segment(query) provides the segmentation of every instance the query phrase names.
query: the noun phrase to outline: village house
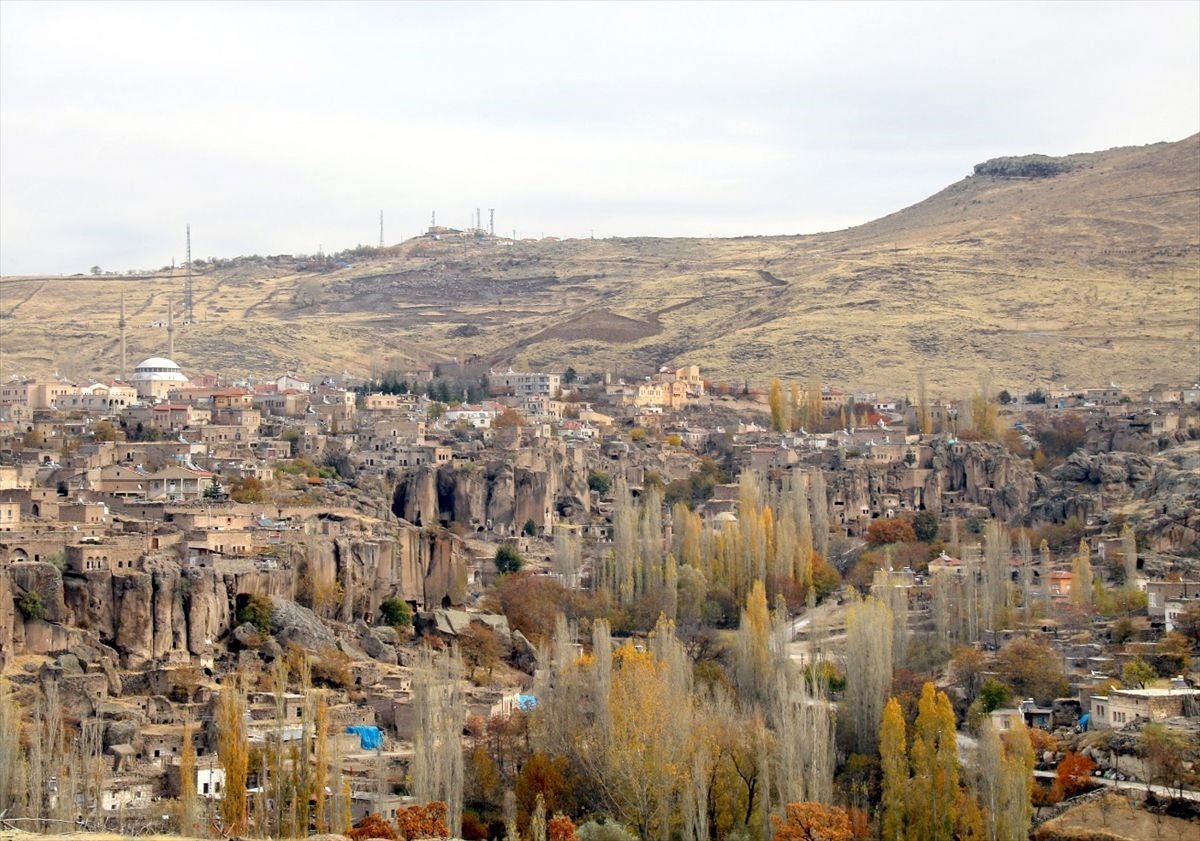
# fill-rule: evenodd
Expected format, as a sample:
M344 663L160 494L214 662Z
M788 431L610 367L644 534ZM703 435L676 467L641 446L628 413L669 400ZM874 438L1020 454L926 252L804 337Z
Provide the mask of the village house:
M150 475L145 482L147 499L165 499L178 501L192 499L199 499L215 474L201 470L196 470L181 466L170 466Z
M542 395L550 397L557 397L561 390L561 374L545 372L516 372L510 368L505 372L489 372L488 379L489 391L495 394L509 393L519 397Z
M1108 695L1094 695L1090 697L1090 726L1094 728L1123 727L1137 720L1156 722L1183 715L1195 715L1196 704L1200 704L1200 690L1180 685L1166 688L1118 689L1108 691Z

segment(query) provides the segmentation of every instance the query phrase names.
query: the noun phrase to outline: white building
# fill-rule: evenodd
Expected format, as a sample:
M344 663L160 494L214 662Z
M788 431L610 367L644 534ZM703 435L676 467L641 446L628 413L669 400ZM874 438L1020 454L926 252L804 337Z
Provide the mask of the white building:
M139 397L149 400L158 400L165 399L171 390L185 387L189 381L177 364L171 360L161 357L153 357L142 361L136 367L130 381L136 390Z

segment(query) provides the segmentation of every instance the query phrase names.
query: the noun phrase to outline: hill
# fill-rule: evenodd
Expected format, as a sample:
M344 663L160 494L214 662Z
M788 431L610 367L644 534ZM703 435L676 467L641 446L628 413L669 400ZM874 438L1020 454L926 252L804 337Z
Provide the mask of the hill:
M204 267L196 276L198 321L177 331L176 358L190 372L369 371L476 355L503 364L646 372L670 362L696 362L718 379L764 381L773 375L908 390L916 368L925 367L934 386L969 389L985 370L998 385L1137 383L1193 380L1200 369L1200 134L1181 141L1070 156L997 159L918 204L856 228L808 236L717 239L508 240L469 236L413 239L392 248L342 255L340 263L287 258L242 258ZM165 331L149 325L164 318L169 294L179 301L183 273L135 276L0 279L0 374L61 372L79 377L117 373L117 294L125 291L130 327L130 363L165 350Z

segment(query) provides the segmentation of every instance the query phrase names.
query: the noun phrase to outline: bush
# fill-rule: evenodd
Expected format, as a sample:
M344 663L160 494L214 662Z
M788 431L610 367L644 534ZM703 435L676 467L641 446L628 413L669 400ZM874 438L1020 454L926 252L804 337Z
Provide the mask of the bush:
M494 562L499 573L503 575L518 572L523 568L525 561L514 545L510 544L502 544L496 551Z
M45 620L47 611L39 593L33 590L29 590L20 599L17 606L21 613L26 619L37 620Z
M317 656L310 659L311 673L314 682L326 685L332 688L344 689L353 685L353 676L350 666L351 660L350 656L333 645L325 645L317 652Z
M248 623L253 624L262 634L271 634L271 629L273 606L270 598L266 595L242 593L237 596L236 605L236 617L239 624Z
M612 822L600 823L593 821L588 821L576 829L576 838L580 841L637 841L637 836L626 830L618 824Z
M380 607L381 618L384 623L398 629L405 629L411 626L412 622L411 610L407 602L401 599L393 597L384 600Z
M893 518L891 519L879 519L872 522L867 531L867 540L869 544L877 546L898 543L907 543L916 542L917 538L911 521L903 518Z
M537 535L537 527L535 523L532 519L528 519L524 524L522 529L523 535L531 537Z
M385 839L392 841L397 838L395 831L389 823L377 814L372 813L366 816L353 826L346 834L353 841L366 841L370 839Z
M608 474L600 471L595 471L590 474L588 478L588 487L590 491L599 495L604 496L608 494L611 488L611 480Z
M1091 777L1093 771L1096 767L1096 763L1084 755L1074 752L1067 752L1063 759L1059 764L1056 773L1056 785L1063 793L1064 797L1069 798L1095 787Z
M937 538L939 533L939 525L938 518L932 511L920 511L913 520L912 524L913 530L917 540L923 542L931 542Z

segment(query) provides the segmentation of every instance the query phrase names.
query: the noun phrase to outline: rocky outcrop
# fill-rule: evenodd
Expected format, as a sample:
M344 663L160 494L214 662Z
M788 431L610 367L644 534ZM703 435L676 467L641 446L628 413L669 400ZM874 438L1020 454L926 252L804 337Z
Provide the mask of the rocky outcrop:
M343 600L334 617L348 624L359 618L376 619L382 599L395 596L421 605L438 603L453 590L464 559L461 541L442 529L422 529L404 524L373 536L308 536L289 546L277 568L260 569L247 562L238 571L185 567L161 557L148 561L146 570L96 571L63 574L51 563L19 562L0 569L0 664L21 653L55 654L87 646L110 646L125 667L140 667L175 650L202 654L227 637L234 627L235 603L238 593L256 593L291 602L304 593L312 593L312 581L340 584ZM14 606L26 592L37 592L45 616L26 620Z
M1093 454L1077 451L1051 473L1063 487L1052 500L1061 500L1065 506L1076 501L1076 508L1084 508L1098 516L1102 509L1120 502L1130 515L1136 513L1138 537L1160 551L1186 551L1200 543L1200 443L1188 442L1155 455L1120 452L1104 452ZM1080 507L1081 500L1093 503Z
M460 461L438 466L424 465L406 473L394 490L392 509L397 516L417 525L459 525L472 530L490 529L502 534L518 532L528 520L547 532L552 527L555 513L566 507L585 510L590 504L586 465L582 456L556 443L540 449L523 449L486 463Z

